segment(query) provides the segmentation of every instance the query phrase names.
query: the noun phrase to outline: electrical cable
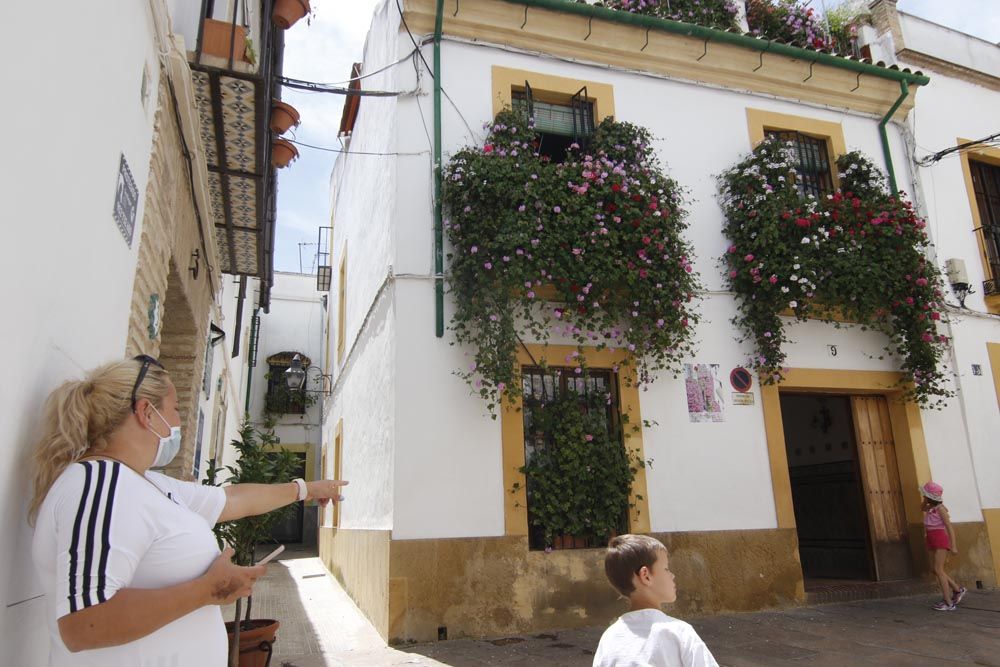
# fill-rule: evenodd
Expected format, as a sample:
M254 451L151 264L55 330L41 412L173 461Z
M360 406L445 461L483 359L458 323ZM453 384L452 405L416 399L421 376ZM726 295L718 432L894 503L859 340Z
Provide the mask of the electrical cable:
M413 156L429 154L430 151L408 152L373 152L357 151L338 149L313 145L293 139L286 139L292 144L326 152L339 153L354 155L396 156Z
M414 47L424 64L432 78L436 78L436 73L427 62L422 53L421 49L421 45L418 44L406 21L402 7L399 0L395 0L398 11L403 25Z
M391 97L412 94L412 91L383 91L356 89L333 87L327 87L323 84L318 84L311 82L284 77L280 77L279 81L282 86L290 88L312 92L358 96Z
M939 161L944 157L950 154L963 151L969 148L981 145L992 146L997 144L1000 139L1000 131L982 139L962 143L926 156L917 160L917 165L926 167Z
M410 52L410 53L396 61L371 72L352 78L343 81L328 83L317 83L314 85L325 87L333 87L353 83L351 82L359 81L383 72L391 68L404 62L413 56L416 49Z

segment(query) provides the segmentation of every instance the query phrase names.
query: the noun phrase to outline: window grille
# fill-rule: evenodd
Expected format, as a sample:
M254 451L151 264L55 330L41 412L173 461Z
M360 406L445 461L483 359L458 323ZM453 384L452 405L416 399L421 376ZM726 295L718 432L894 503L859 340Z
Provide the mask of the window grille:
M980 227L975 230L980 239L987 263L986 271L988 275L983 287L984 296L999 293L997 282L1000 278L1000 167L969 160L975 198L980 217Z
M821 199L833 192L831 169L826 140L809 136L798 132L790 131L767 130L766 135L786 143L791 143L796 157L797 187L801 196L805 198L811 195L817 199Z
M533 413L544 405L564 396L569 392L574 392L580 396L580 409L586 411L594 410L597 405L604 405L604 421L613 442L622 443L622 426L620 416L620 401L617 386L617 375L609 370L589 370L586 377L577 375L572 368L546 368L527 366L522 368L523 409L525 462L529 462L534 454L550 445L545 434L534 428ZM527 479L527 506L529 517L529 549L542 549L546 547L543 531L531 525L531 480ZM628 532L628 516L623 513L618 533ZM594 398L610 397L610 402Z

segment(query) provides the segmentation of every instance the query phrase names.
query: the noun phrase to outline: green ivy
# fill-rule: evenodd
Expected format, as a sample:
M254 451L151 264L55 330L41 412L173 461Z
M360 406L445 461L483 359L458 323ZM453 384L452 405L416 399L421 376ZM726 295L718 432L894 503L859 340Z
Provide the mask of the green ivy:
M606 418L607 396L584 395L569 391L549 402L531 401L531 421L526 440L545 443L536 448L520 471L526 476L529 501L529 523L543 531L545 544L550 546L556 536L567 534L587 539L590 544L605 544L611 535L626 528L632 485L638 470L650 463L642 460L637 450L626 450L620 432L613 433ZM516 483L511 492L519 491Z
M583 371L584 347L627 350L638 383L649 383L663 368L677 372L682 359L691 357L697 315L692 303L699 289L691 248L681 235L686 226L679 185L663 173L652 151L649 131L631 124L604 119L585 148L574 144L562 165L537 154L539 138L525 114L505 109L487 126L490 134L484 146L463 148L446 166L443 202L447 217L445 226L450 244L448 282L456 307L450 326L458 344L474 349L474 359L458 373L472 384L493 414L504 392L513 403L521 392L516 352L524 336L545 343L553 333L575 341L580 352L568 361ZM554 301L543 298L542 291L555 289Z
M725 233L732 243L722 261L728 270L729 285L738 297L738 314L733 321L757 348L750 364L760 371L763 383L780 381L788 341L781 314L790 310L797 320L817 319L840 326L835 315L890 337L884 352L900 356L908 396L924 406L939 406L950 394L941 365L949 340L936 330L944 307L940 274L924 255L929 245L924 222L916 216L909 201L891 196L882 175L867 156L854 151L837 159L841 189L824 199L801 199L795 183L795 159L789 147L775 138L762 142L749 156L720 176L721 202L726 216Z

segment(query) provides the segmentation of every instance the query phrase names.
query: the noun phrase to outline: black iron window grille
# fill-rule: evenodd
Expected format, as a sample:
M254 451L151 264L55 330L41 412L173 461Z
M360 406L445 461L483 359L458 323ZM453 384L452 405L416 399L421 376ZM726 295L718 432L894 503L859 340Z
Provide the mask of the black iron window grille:
M1000 167L980 162L969 160L974 194L980 218L980 226L976 230L986 261L986 279L983 284L983 295L990 295L1000 293L997 283L1000 278Z
M524 111L534 122L534 127L540 138L539 153L547 156L556 162L563 162L567 151L573 142L583 147L587 144L595 129L593 102L589 98L586 86L582 88L569 98L568 104L549 102L536 99L529 82L525 81L524 91L512 91L512 106L515 111Z
M790 143L796 158L797 186L800 196L804 199L810 196L820 200L833 192L833 185L830 160L825 139L817 138L793 131L766 130L767 136L786 143Z
M577 374L573 368L525 366L522 370L523 409L525 463L530 462L533 455L544 448L552 446L549 435L536 428L534 416L536 411L572 392L579 396L580 410L588 414L593 410L601 410L604 417L603 421L613 442L621 443L623 436L617 375L610 370L590 369L585 377ZM529 548L535 550L546 549L545 537L542 529L532 525L532 484L529 478L526 485L529 520ZM622 514L617 533L628 533L628 512ZM594 545L588 544L577 548L586 548Z

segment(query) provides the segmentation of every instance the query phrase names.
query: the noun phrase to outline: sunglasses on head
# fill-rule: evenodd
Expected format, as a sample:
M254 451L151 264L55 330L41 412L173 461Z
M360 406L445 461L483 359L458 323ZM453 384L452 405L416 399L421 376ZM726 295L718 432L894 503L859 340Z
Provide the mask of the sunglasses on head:
M133 414L136 410L137 396L137 392L147 373L150 365L154 365L161 369L165 370L163 365L155 358L144 354L136 356L132 360L143 362L131 392L131 407Z

